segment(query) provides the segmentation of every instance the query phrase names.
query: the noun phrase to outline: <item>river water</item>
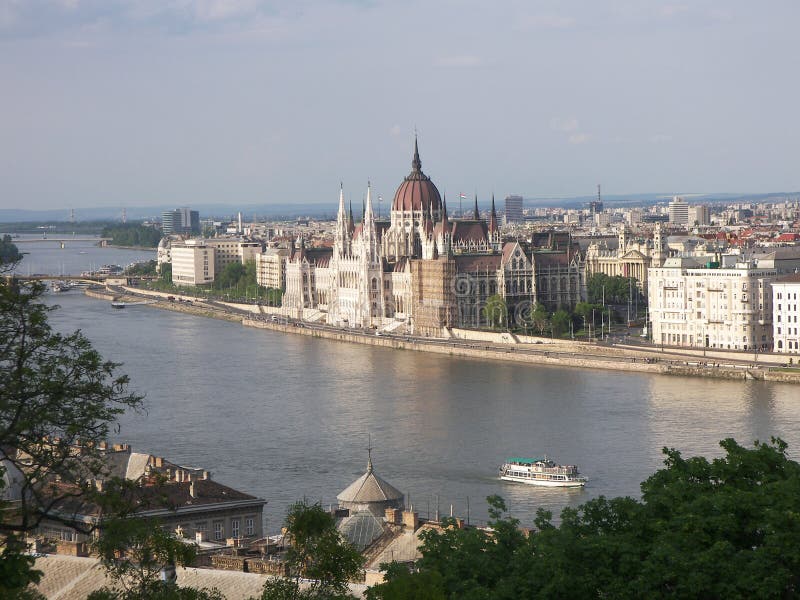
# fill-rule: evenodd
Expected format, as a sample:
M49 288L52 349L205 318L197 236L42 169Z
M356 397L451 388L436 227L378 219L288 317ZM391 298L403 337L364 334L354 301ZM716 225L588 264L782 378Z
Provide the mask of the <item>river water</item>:
M506 364L342 343L248 328L233 323L141 306L118 310L74 291L50 297L62 307L51 315L55 327L62 331L82 330L106 358L123 363L135 389L146 394L147 412L125 415L118 439L141 451L162 455L176 462L209 468L218 481L267 499L267 528L276 530L289 504L302 497L327 504L366 469L369 434L375 471L405 493L422 516L451 510L478 522L486 520L485 496L500 493L523 524L530 525L539 506L558 514L564 506L579 504L595 496L639 495L639 483L662 464L662 446L676 447L688 455L719 456L719 440L730 436L745 444L779 435L788 442L792 458L800 457L800 388L787 385ZM562 463L577 464L590 481L584 490L541 489L498 481L495 472L505 457L547 454ZM25 246L36 272L59 270L32 243ZM126 263L117 249L94 249L98 263Z

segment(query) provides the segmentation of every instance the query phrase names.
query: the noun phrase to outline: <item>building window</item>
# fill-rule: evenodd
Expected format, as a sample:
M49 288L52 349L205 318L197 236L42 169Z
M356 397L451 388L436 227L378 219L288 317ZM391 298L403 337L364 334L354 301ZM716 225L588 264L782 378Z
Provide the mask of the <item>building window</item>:
M214 538L217 542L224 539L224 527L223 522L217 520L214 524Z
M255 535L254 520L253 518L246 518L245 520L246 534L247 536L251 536Z
M231 522L231 527L232 537L235 538L239 538L240 536L240 520L238 519L232 519Z

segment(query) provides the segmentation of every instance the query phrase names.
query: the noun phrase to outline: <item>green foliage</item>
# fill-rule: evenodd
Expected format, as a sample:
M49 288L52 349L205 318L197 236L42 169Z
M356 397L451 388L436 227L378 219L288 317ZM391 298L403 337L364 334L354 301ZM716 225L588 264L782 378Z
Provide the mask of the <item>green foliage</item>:
M487 299L486 303L482 309L483 315L489 325L494 328L506 327L508 322L508 311L506 303L503 297L499 294L495 294Z
M112 425L127 408L140 408L142 397L127 391L128 377L116 374L117 364L103 360L80 332L64 335L52 331L47 318L50 308L40 302L44 289L40 283L22 286L11 283L0 283L0 460L5 469L12 469L20 477L24 492L14 504L14 511L4 510L0 502L0 534L6 541L0 560L0 585L18 587L36 578L31 561L21 555L25 548L21 541L26 533L32 531L45 516L56 519L58 504L69 497L74 503L93 494L93 488L86 482L103 467L97 442L106 441ZM57 477L64 486L52 487L47 483ZM79 442L83 448L82 456L76 456L73 450Z
M558 309L551 317L551 327L554 336L560 336L569 331L571 319L570 313L562 309Z
M291 540L291 546L285 559L296 579L277 583L273 581L268 581L261 596L262 600L293 600L330 599L334 598L349 599L348 581L358 576L361 571L362 559L360 554L342 538L337 529L333 516L323 510L319 504L309 505L305 502L298 502L291 506L287 515L286 528ZM307 588L301 590L299 584L300 577L314 580Z
M618 276L611 276L601 273L596 273L588 278L587 283L587 291L589 302L596 304L627 304L630 297L632 301L636 301L642 305L646 305L646 299L641 293L636 283L636 280L628 277ZM632 290L634 296L629 295Z
M16 264L23 258L16 245L13 243L10 235L3 235L0 239L0 273L12 270Z
M152 227L148 227L144 226L139 223L127 223L105 226L102 231L101 237L107 237L112 238L111 244L118 246L129 246L153 248L157 247L161 237L161 232Z
M130 266L125 270L125 274L131 276L155 276L157 273L157 260L148 260L150 261L136 263ZM171 264L170 266L170 275L171 273Z
M162 263L159 270L159 275L161 280L168 283L172 283L172 263Z
M117 586L110 591L117 594L119 599L150 598L149 594L153 589L160 590L159 574L163 568L190 565L196 557L196 548L194 544L183 543L159 526L157 521L141 518L116 518L104 521L102 535L95 541L94 550L99 556L107 572Z
M745 449L729 438L720 442L727 455L710 461L701 457L685 459L675 449L665 449L665 467L642 483L642 501L626 497L608 499L602 496L562 512L560 525L554 526L551 513L539 510L535 523L537 530L524 539L514 520L502 516L503 505L490 497L491 531L450 528L423 533L424 544L416 573L396 565L387 567L386 582L367 593L370 600L394 600L429 597L481 599L543 598L795 598L800 590L800 465L786 457L786 444L779 440Z
M531 321L534 328L538 331L540 335L544 335L550 325L549 318L549 314L545 306L540 303L536 303L531 314Z

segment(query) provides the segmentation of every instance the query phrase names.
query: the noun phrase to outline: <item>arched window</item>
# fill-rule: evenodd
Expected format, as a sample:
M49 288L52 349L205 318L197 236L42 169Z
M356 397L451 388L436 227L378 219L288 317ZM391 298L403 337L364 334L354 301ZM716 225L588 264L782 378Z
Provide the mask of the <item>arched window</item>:
M373 278L372 281L372 290L377 292L378 286L377 278Z

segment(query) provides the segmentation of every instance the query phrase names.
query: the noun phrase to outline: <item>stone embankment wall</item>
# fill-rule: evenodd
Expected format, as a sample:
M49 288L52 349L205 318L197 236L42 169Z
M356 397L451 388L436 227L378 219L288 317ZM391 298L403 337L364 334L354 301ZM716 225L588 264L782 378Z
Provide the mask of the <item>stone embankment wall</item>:
M598 347L584 343L514 335L512 341L503 338L504 332L482 332L470 330L452 330L452 337L474 341L476 343L450 342L446 339L427 340L418 338L390 336L379 336L341 330L332 330L298 326L227 313L212 305L207 305L193 297L185 296L193 303L162 301L150 306L174 311L238 322L246 326L347 342L390 348L429 352L454 356L550 366L658 373L685 376L699 376L743 381L752 379L788 383L800 383L800 373L751 368L745 365L735 366L703 361L676 361L674 357L658 356L636 347ZM213 304L254 311L259 309L262 315L283 313L280 308L218 303ZM172 294L132 288L125 291L164 300ZM115 297L108 291L96 288L85 290L88 296L109 301ZM722 352L718 358L707 354L704 358L731 359L731 354ZM688 358L701 356L692 351L681 352ZM123 300L136 301L142 297L122 297ZM675 354L674 349L670 348L668 353Z
M242 323L246 326L347 342L390 348L428 352L470 358L484 359L562 367L571 367L698 376L743 380L746 374L740 369L688 367L677 366L657 361L648 363L644 359L635 357L592 358L568 352L550 351L545 349L535 352L517 352L510 348L497 348L480 344L449 343L445 340L428 342L414 338L395 338L384 336L367 335L342 331L323 330L244 318Z

